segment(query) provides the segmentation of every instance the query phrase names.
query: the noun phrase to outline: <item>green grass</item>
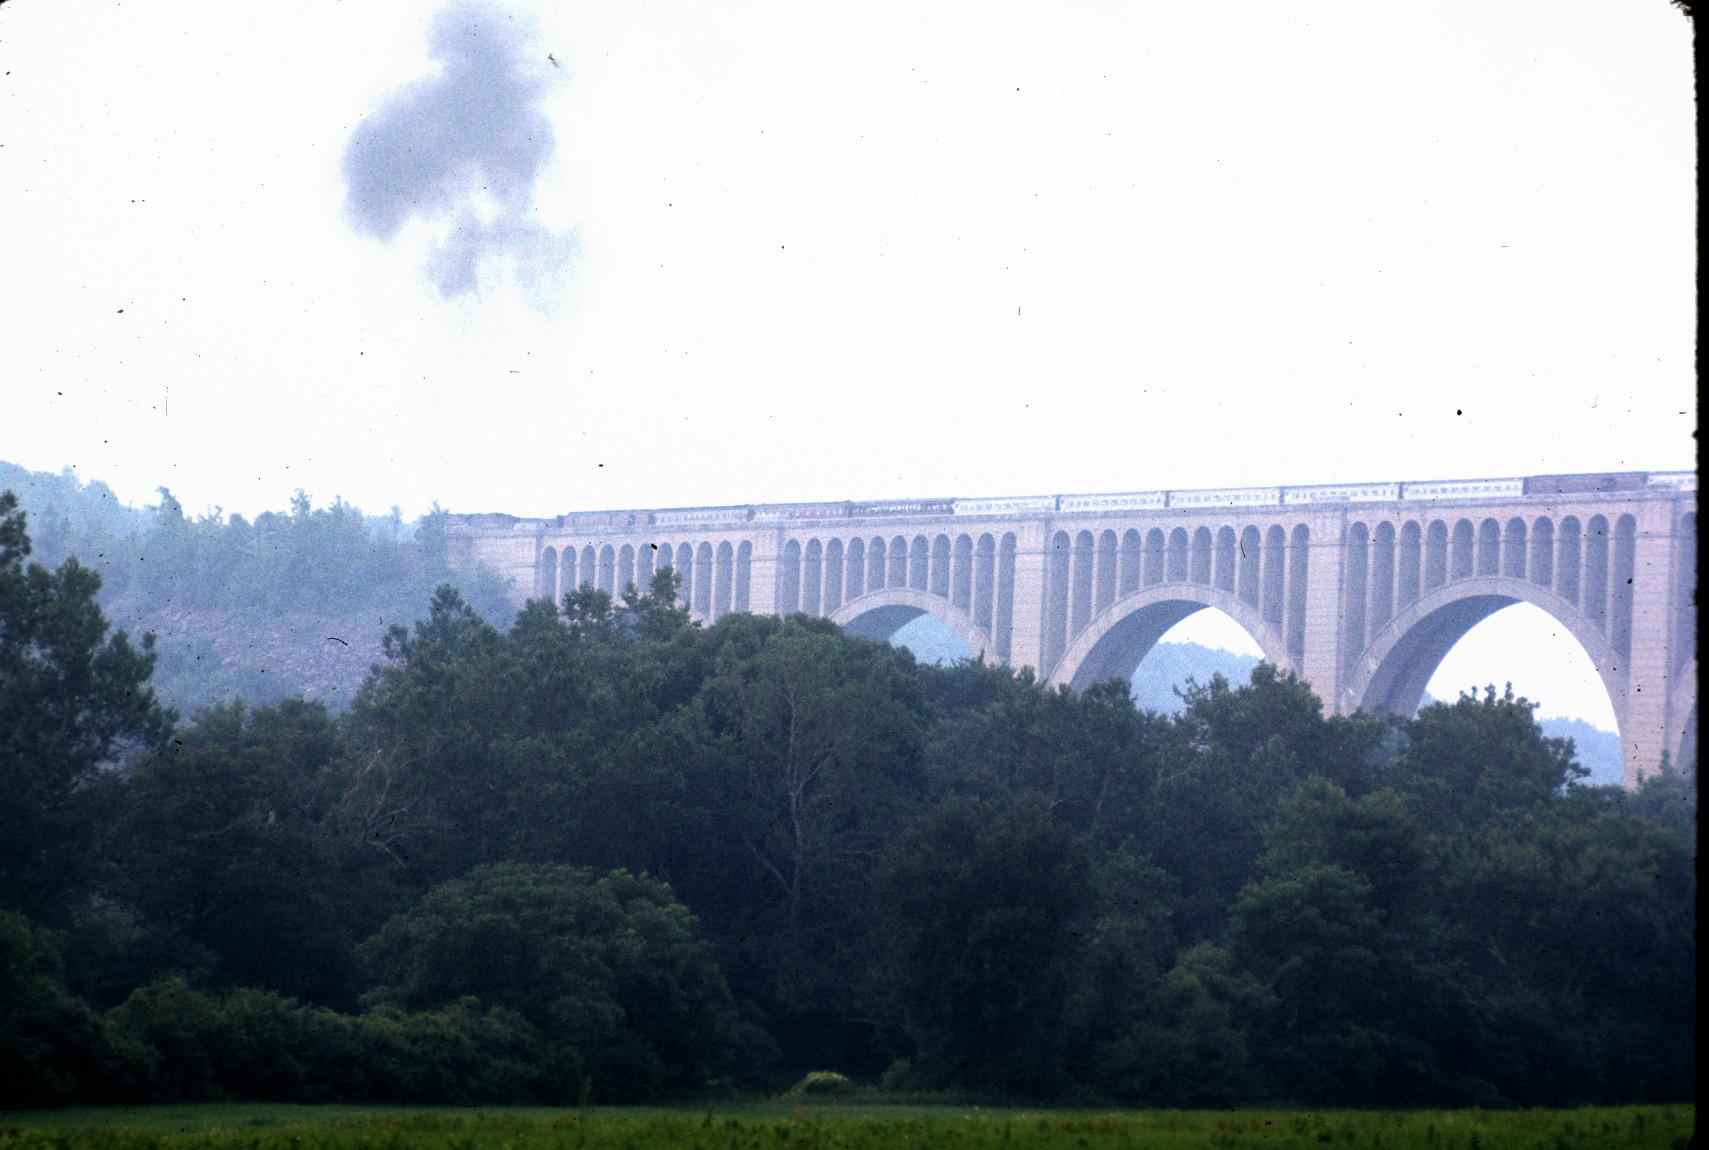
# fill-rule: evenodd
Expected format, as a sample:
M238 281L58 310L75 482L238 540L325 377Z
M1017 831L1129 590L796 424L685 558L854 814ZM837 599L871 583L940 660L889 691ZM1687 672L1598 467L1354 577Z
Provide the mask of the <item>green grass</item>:
M103 1150L239 1150L338 1150L379 1147L393 1150L528 1150L562 1147L693 1150L913 1150L1026 1146L1082 1150L1124 1147L1188 1150L1251 1146L1255 1150L1316 1150L1344 1148L1458 1150L1576 1150L1581 1147L1686 1147L1694 1129L1695 1108L1688 1105L1517 1111L1096 1111L985 1109L977 1107L758 1103L717 1105L706 1109L626 1108L442 1108L229 1104L0 1113L0 1150L87 1147Z

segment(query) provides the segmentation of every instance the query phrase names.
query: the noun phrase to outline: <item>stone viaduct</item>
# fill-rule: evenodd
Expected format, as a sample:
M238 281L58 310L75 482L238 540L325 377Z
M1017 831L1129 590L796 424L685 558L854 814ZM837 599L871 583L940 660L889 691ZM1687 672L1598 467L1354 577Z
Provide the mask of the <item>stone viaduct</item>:
M1502 607L1525 601L1542 609L1590 655L1609 694L1620 727L1627 785L1655 769L1663 758L1696 760L1695 473L1627 473L1495 479L994 498L763 505L573 513L542 520L492 514L452 516L449 531L453 566L484 564L509 578L518 598L553 597L588 583L617 595L667 565L677 569L684 604L705 623L733 611L826 616L854 633L884 640L922 613L938 617L988 660L1033 668L1042 681L1079 688L1106 677L1129 676L1163 633L1196 610L1216 607L1245 627L1270 661L1309 682L1331 711L1412 713L1445 653L1474 625Z

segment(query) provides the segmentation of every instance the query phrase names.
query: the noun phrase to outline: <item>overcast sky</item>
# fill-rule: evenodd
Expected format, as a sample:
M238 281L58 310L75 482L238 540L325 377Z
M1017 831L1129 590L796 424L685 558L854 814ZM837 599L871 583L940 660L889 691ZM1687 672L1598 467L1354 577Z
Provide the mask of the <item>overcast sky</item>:
M169 3L16 0L0 5L0 459L103 479L137 503L166 483L190 510L282 508L293 489L415 515L430 505L540 515L592 507L1319 482L1693 466L1694 154L1689 24L1666 0L1398 4L958 3Z

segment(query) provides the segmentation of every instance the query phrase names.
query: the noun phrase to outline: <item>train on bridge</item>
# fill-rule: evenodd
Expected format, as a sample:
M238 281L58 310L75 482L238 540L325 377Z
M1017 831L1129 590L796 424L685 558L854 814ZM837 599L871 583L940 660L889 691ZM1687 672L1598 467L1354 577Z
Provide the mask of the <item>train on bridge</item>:
M649 526L675 529L744 523L864 520L892 517L980 517L1129 510L1239 508L1484 499L1625 492L1651 487L1696 491L1696 472L1647 472L1638 471L1488 479L1150 491L1120 493L731 505L680 509L573 512L556 518L557 525L583 530L622 529Z

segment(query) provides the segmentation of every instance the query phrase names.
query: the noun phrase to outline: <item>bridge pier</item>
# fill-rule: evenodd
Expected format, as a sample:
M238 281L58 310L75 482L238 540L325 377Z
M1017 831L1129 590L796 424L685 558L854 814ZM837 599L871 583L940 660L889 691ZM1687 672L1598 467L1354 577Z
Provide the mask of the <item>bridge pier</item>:
M1047 567L1050 560L1048 545L1047 524L1027 523L1015 532L1015 573L1011 608L1010 643L1004 662L1017 667L1033 667L1035 671L1043 665L1044 621L1044 605L1046 601Z
M1330 713L1347 713L1349 709L1344 698L1342 664L1343 605L1341 588L1343 583L1345 514L1337 511L1310 516L1307 520L1312 546L1309 556L1306 592L1304 648L1296 669L1302 680L1311 685Z
M1675 690L1675 667L1695 681L1695 651L1689 659L1680 659L1677 644L1686 638L1678 632L1675 594L1680 588L1678 565L1683 561L1671 505L1658 503L1638 508L1634 545L1634 571L1629 592L1631 616L1627 652L1615 652L1627 661L1623 673L1626 689L1622 707L1622 740L1626 775L1629 783L1657 768L1664 755L1670 758L1679 753L1678 735L1682 732L1687 716L1670 714L1681 693Z

